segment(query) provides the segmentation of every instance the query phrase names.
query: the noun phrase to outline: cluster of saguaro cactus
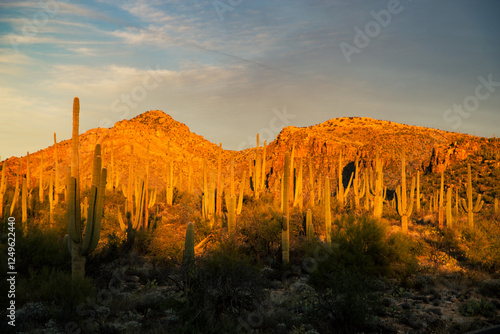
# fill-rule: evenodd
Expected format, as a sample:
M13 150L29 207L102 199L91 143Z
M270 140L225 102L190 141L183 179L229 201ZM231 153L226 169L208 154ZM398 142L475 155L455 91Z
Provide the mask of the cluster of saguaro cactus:
M79 173L79 99L75 98L73 106L73 122L72 155L70 173L68 185L68 229L69 241L71 245L72 267L72 274L73 278L85 276L85 256L92 252L98 244L104 207L104 194L107 172L106 168L101 168L100 145L96 145L94 153L94 161L92 177L92 185L90 191L90 200L85 231L85 235L82 237L80 202Z
M476 204L473 203L472 188L471 166L469 163L467 166L468 171L467 188L467 202L465 199L461 199L460 203L461 207L468 215L468 223L471 228L475 227L474 226L474 214L480 211L484 203L481 199L482 195L478 193Z
M406 171L405 152L403 151L401 155L402 167L402 176L401 185L397 186L396 193L397 203L396 208L398 213L401 217L402 231L403 233L407 233L408 229L408 219L411 215L413 210L414 192L415 184L415 178L412 178L412 183L410 191L410 198L408 203L407 197L406 180Z

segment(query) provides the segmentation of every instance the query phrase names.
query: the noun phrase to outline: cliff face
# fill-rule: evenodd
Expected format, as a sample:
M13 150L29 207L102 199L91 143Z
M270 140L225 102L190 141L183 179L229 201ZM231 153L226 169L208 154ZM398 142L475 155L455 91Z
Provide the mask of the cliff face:
M394 185L400 178L400 152L405 147L409 174L417 170L437 172L465 159L481 148L486 139L467 135L367 118L350 117L333 119L320 124L300 128L292 126L283 129L274 141L266 146L266 178L270 188L283 171L284 154L294 148L295 167L303 158L305 179L308 172L310 158L316 176L337 177L339 151L343 152L343 173L348 177L353 170L353 162L358 154L363 167L371 165L377 148L384 163L384 169L388 186ZM110 129L97 128L80 135L81 182L84 186L90 181L92 156L95 144L100 143L103 147L103 165L109 168L111 164L111 147L113 151L113 161L118 183L127 182L129 165L132 158L130 145L134 146L134 170L140 175L145 172L146 160L150 163L150 186L163 186L165 178L165 167L170 158L174 161L174 172L178 186L186 183L191 170L195 190L200 191L203 162L205 158L210 171L216 171L219 147L200 136L191 132L187 126L159 110L151 110L132 119L118 122ZM41 167L47 184L49 173L53 172L55 165L55 145L30 155L31 185L37 185ZM222 150L221 157L225 188L228 184L230 154L235 159L235 175L238 181L244 170L248 170L255 157L255 148L237 152ZM69 140L57 143L59 182L63 185L66 169L69 165L70 149ZM7 170L9 186L14 186L18 165L21 160L21 174L26 175L26 157L7 159ZM40 168L42 153L43 163Z

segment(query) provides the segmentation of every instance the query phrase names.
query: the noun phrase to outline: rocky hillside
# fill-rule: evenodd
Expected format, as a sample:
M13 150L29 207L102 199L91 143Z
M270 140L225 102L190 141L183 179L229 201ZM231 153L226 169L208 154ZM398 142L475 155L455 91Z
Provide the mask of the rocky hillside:
M339 152L343 150L343 172L347 180L353 170L355 156L359 155L362 166L370 166L378 149L384 162L385 179L389 187L395 186L400 177L400 151L406 149L408 172L412 173L419 169L423 171L438 172L464 160L469 156L487 147L497 153L500 146L498 140L489 140L485 138L361 117L335 118L310 127L297 127L291 126L284 128L273 142L268 143L266 151L266 173L267 183L270 188L282 172L284 155L294 147L295 166L304 158L304 179L308 179L309 157L312 163L315 177L328 175L335 178L337 174ZM208 168L212 171L216 171L219 147L200 136L191 132L187 126L159 110L152 110L131 119L118 122L110 129L100 128L89 130L80 136L82 183L90 182L92 154L95 144L101 143L104 151L104 165L109 167L111 163L111 148L113 148L113 160L118 179L117 184L127 182L128 169L131 158L131 145L134 146L134 166L139 173L144 173L147 159L147 149L149 145L150 181L153 186L164 183L165 165L169 158L173 159L176 181L186 185L190 168L192 172L194 189L200 191L201 187L203 159L207 159ZM222 149L223 176L229 173L229 162L232 154L235 160L235 174L237 179L252 165L257 149L253 148L239 152ZM55 167L55 145L30 155L30 167L31 183L36 184L40 171L40 164L43 152L43 174L48 175ZM59 182L63 185L66 168L69 164L70 140L57 143ZM13 157L7 160L7 170L9 185L13 186L20 158ZM21 174L26 175L26 157L22 157ZM261 142L260 151L264 148Z

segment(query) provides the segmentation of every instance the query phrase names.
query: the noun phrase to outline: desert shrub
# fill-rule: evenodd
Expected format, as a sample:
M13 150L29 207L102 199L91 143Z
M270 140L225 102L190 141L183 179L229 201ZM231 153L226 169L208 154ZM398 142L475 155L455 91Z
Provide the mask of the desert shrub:
M31 228L25 233L16 230L16 266L17 272L21 275L28 275L30 271L37 273L41 271L44 267L52 268L65 269L69 270L71 262L70 255L67 246L63 245L63 236L59 235L56 231L50 230L43 230L35 226Z
M424 244L417 240L411 238L401 232L397 232L390 235L388 239L389 255L389 265L388 276L400 278L405 278L417 272L419 265L416 256L424 254Z
M250 260L239 252L235 243L228 243L222 245L210 255L196 263L193 269L186 274L190 278L186 282L185 290L186 302L180 306L179 313L183 327L179 332L186 333L200 332L209 333L234 332L237 325L238 316L247 311L251 311L255 308L255 304L263 297L263 290L258 269L250 264Z
M326 260L318 262L318 270L312 273L311 278L316 285L325 288L329 286L325 281L326 273L334 270L332 266L336 268L345 268L352 272L358 272L364 275L374 277L384 275L390 277L403 278L415 272L418 266L415 256L423 252L423 245L419 242L415 241L401 233L387 234L385 224L375 219L363 216L357 219L353 216L344 216L334 221L333 228L331 253ZM315 257L309 250L308 255Z
M378 299L377 295L374 291L374 281L359 272L352 271L339 265L334 271L327 274L328 277L323 282L328 281L328 287L318 294L319 298L319 306L306 315L311 318L319 321L324 324L322 329L326 332L352 333L367 330L373 322L373 317L377 312ZM326 324L323 322L327 319Z
M485 270L494 271L500 268L500 244L498 229L493 226L488 226L488 221L483 221L481 226L477 226L473 229L465 228L462 233L462 248L466 256L470 263Z
M19 280L17 291L18 301L22 305L28 302L42 302L48 306L53 316L60 320L64 320L69 318L75 314L77 307L89 297L95 296L95 287L91 278L72 278L71 271L65 271L44 267L40 272L36 273L32 271L26 276Z
M281 218L277 215L273 215L272 211L264 204L260 204L250 211L246 210L237 218L237 230L240 235L240 239L248 250L248 254L261 259L276 257L281 240Z
M472 299L464 303L460 304L459 309L460 314L467 317L481 315L485 317L490 317L494 315L496 310L495 306L492 302L482 299L478 302L476 299Z

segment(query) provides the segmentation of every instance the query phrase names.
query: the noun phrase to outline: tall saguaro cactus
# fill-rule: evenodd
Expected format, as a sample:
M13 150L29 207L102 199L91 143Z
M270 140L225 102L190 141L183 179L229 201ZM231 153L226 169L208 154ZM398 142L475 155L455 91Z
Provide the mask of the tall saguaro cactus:
M294 207L298 205L300 210L302 211L303 205L303 163L302 156L299 160L299 169L298 174L296 178L296 183L294 201Z
M377 148L375 164L375 186L370 185L370 190L372 197L373 195L374 209L373 214L375 218L381 218L383 209L383 203L385 196L385 192L383 184L383 171L382 162L379 158L379 153Z
M358 208L360 207L360 199L364 197L366 189L365 185L366 181L366 178L363 178L363 183L361 183L359 170L360 172L359 158L360 157L356 156L355 163L355 176L353 182L353 188L355 200L355 207Z
M309 200L310 207L314 207L315 203L315 199L314 182L314 178L313 163L311 155L309 158L309 186L310 202Z
M446 198L447 196L446 205L446 226L447 228L451 228L453 223L452 220L452 205L451 207L452 199L452 191L450 187L449 188L448 186Z
M408 218L411 216L413 208L414 193L415 183L415 178L412 178L412 183L411 187L409 203L407 201L406 178L406 172L405 151L403 151L401 155L402 165L402 178L401 185L397 187L396 191L397 203L397 213L401 216L402 232L407 234L408 228Z
M72 274L73 278L85 276L85 256L94 250L98 243L100 232L101 220L104 208L104 191L106 183L106 176L107 172L105 168L101 169L100 145L96 146L94 154L94 165L92 177L92 185L90 191L90 203L88 211L86 228L84 237L82 237L80 198L78 182L79 176L79 100L75 97L73 108L72 160L68 188L68 234L71 240Z
M326 242L329 246L331 243L331 198L330 185L330 181L329 177L325 178L324 200L325 220L325 224Z
M55 163L54 168L55 172L54 179L54 203L52 204L57 204L59 201L59 194L60 190L59 185L59 170L58 159L59 161L58 154L57 141L56 137L56 133L54 131L54 157Z
M306 215L306 236L309 242L312 242L314 238L314 227L312 221L312 213L311 209L308 209Z
M482 195L478 194L475 206L473 203L472 189L471 167L469 163L467 167L468 169L467 192L467 202L462 198L460 203L461 207L468 215L468 223L470 228L474 228L474 214L480 211L484 203L481 199Z
M352 173L347 187L347 188L344 189L343 182L343 175L342 170L343 172L342 155L342 151L340 151L339 159L338 178L338 184L337 199L342 207L344 206L350 189L351 183L353 179L353 175Z
M420 172L421 171L417 170L416 183L416 212L419 213L421 208L421 202L420 183Z
M282 257L283 263L289 263L289 228L290 206L290 154L287 152L285 155L284 167L283 186L283 208L282 233Z
M27 223L28 219L27 208L28 189L27 186L27 178L23 178L22 191L22 221L23 225Z
M445 172L441 171L441 180L439 197L438 210L438 220L439 228L443 228L444 224L444 212L445 208L444 203L444 173Z

